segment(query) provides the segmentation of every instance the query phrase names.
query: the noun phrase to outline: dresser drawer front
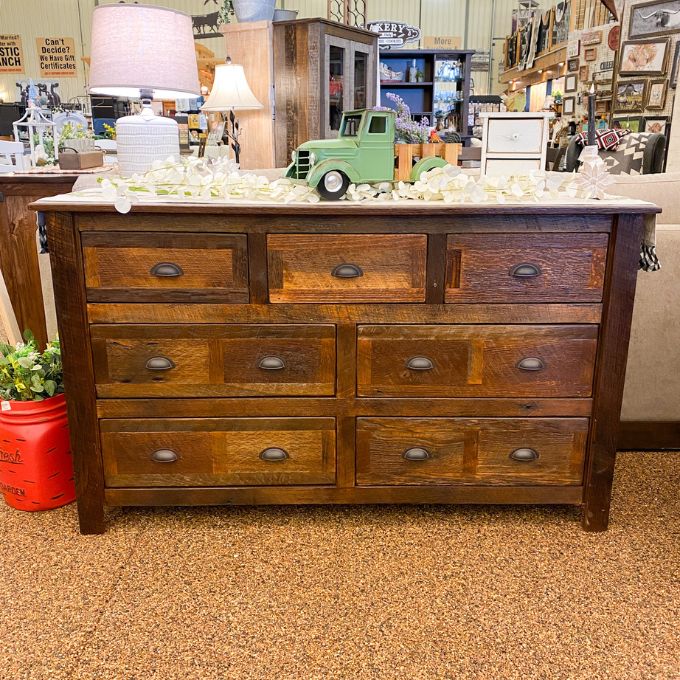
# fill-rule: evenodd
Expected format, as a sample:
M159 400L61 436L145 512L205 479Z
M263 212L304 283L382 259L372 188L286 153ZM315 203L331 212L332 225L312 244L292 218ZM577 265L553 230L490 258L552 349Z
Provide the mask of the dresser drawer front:
M427 240L427 236L416 234L384 235L313 235L269 235L267 240L268 254L269 299L275 303L303 303L424 302Z
M283 325L168 326L110 325L93 326L91 330L97 392L99 398L127 397L286 396L332 396L335 392L335 325Z
M463 325L368 325L358 327L357 364L357 391L359 396L384 397L589 397L592 391L598 327L594 325L508 326Z
M100 425L106 487L246 486L335 484L335 418L207 418L203 419L161 419L101 420Z
M245 235L189 234L164 234L86 233L82 236L87 296L90 302L183 302L202 301L248 303L248 288L247 241Z
M463 484L515 485L580 485L582 481L588 423L587 419L567 418L555 419L377 418L363 417L357 419L357 460L356 477L358 485L440 485Z
M535 234L504 234L449 235L447 245L447 278L445 300L450 303L521 302L600 302L602 298L608 238L607 234Z

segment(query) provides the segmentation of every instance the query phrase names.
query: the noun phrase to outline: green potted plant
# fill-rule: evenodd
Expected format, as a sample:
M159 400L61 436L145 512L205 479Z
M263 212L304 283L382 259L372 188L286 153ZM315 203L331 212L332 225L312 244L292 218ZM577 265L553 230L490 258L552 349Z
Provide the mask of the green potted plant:
M13 346L0 342L0 489L7 504L14 508L31 511L52 509L73 502L75 494L59 339L50 342L42 352L37 349L33 336L26 332L26 342Z

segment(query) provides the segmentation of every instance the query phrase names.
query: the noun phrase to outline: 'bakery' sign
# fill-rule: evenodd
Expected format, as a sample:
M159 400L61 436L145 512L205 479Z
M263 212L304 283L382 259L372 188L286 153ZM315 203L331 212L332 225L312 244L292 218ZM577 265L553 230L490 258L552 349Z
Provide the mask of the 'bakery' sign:
M378 46L387 49L403 47L407 43L416 42L420 39L421 33L420 28L405 23L385 20L371 21L365 26L368 30L378 34Z

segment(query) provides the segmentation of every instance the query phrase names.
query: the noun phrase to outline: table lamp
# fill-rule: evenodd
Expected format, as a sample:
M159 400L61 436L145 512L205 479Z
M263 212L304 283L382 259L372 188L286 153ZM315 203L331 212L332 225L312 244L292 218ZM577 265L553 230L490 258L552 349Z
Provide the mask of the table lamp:
M179 130L175 120L155 115L151 107L151 98L172 99L198 96L200 90L191 16L175 10L155 6L123 4L97 6L93 12L91 39L91 57L89 83L89 93L122 97L141 98L143 108L139 115L122 117L116 121L117 154L120 173L124 175L146 172L155 160L164 160L171 155L179 160Z
M200 110L208 112L229 112L229 120L225 122L225 129L224 136L234 149L236 163L240 161L240 145L238 139L240 135L239 123L235 116L234 111L263 109L263 106L255 96L249 86L242 66L231 62L231 58L227 57L226 63L217 65L215 69L215 76L213 86L210 95ZM227 127L231 124L231 130Z

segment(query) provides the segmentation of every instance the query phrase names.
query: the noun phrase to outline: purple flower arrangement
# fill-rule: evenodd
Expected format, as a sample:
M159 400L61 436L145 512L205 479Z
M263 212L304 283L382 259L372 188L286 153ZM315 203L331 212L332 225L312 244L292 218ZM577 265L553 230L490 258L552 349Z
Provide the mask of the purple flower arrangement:
M396 94L389 92L385 94L386 98L395 104L396 110L396 118L395 143L428 143L430 134L430 127L428 117L423 117L420 121L416 121L411 118L410 108L403 99ZM384 110L390 110L385 107L377 107Z

